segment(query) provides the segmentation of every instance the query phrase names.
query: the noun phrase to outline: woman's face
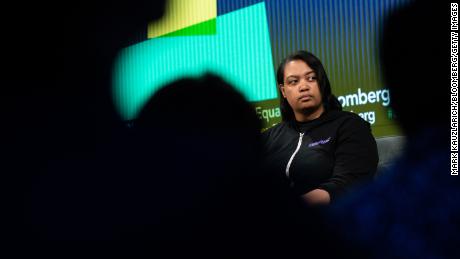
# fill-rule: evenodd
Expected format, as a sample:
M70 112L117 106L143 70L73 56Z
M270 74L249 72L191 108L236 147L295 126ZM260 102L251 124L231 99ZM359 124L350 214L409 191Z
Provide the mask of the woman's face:
M280 87L283 97L286 98L293 111L295 116L298 121L307 121L319 117L324 110L322 99L316 74L303 60L294 60L289 62L285 65L284 76L284 83Z

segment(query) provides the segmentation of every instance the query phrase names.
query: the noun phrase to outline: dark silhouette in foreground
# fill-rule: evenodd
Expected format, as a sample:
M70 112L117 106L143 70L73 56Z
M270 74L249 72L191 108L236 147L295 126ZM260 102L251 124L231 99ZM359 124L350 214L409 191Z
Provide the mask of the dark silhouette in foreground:
M147 185L155 192L149 202L155 211L150 217L150 226L146 228L142 227L140 238L154 239L165 245L191 246L203 252L218 249L221 254L237 254L248 251L264 254L273 249L293 244L293 237L299 229L293 228L296 214L287 210L287 196L282 199L279 192L271 186L263 173L259 170L260 154L260 122L252 106L230 85L218 77L208 75L197 79L182 79L162 89L153 96L145 106L137 119L133 122L134 152L131 157L135 170L151 180ZM201 244L209 244L206 249Z
M104 222L106 214L98 214L107 203L113 202L108 195L110 176L118 174L103 162L109 160L118 152L115 148L123 130L123 125L112 103L111 92L111 75L113 62L119 50L141 39L148 22L157 20L163 16L165 1L103 1L42 2L20 1L9 3L4 12L9 14L1 17L5 20L5 52L2 59L9 65L2 80L2 116L4 120L2 148L6 155L2 164L2 172L6 178L3 182L8 196L6 206L9 215L3 234L7 240L16 241L30 240L32 245L36 240L47 239L98 238L107 235L103 227L93 230L102 234L92 237L84 231L89 228L82 223L98 217ZM94 200L88 197L95 193Z
M449 25L450 5L423 1L408 5L389 17L385 22L381 56L386 84L390 89L392 104L402 129L407 137L407 145L403 155L388 172L378 178L376 182L350 195L331 208L331 222L336 222L331 227L335 233L339 233L343 242L362 258L458 258L459 225L460 209L457 203L460 198L459 181L458 176L450 176L450 160L449 133L450 129L449 96Z

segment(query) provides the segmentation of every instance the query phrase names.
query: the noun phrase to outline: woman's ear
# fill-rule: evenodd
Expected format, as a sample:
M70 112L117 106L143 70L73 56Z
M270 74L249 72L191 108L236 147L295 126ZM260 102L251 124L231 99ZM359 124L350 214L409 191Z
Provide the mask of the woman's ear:
M284 98L286 98L284 86L283 84L279 84L279 87L282 94Z

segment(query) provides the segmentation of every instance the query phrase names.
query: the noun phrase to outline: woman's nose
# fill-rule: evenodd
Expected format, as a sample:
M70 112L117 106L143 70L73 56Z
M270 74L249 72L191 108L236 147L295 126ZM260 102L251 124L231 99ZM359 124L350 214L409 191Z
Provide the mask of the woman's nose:
M305 80L301 80L300 84L299 85L299 91L305 91L310 89L310 87L307 81Z

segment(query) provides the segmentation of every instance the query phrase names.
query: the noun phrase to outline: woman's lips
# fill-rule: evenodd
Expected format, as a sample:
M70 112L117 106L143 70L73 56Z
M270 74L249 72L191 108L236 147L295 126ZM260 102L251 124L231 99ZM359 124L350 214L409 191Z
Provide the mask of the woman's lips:
M302 95L304 96L300 96L298 99L302 101L307 101L313 98L312 97L311 95Z

